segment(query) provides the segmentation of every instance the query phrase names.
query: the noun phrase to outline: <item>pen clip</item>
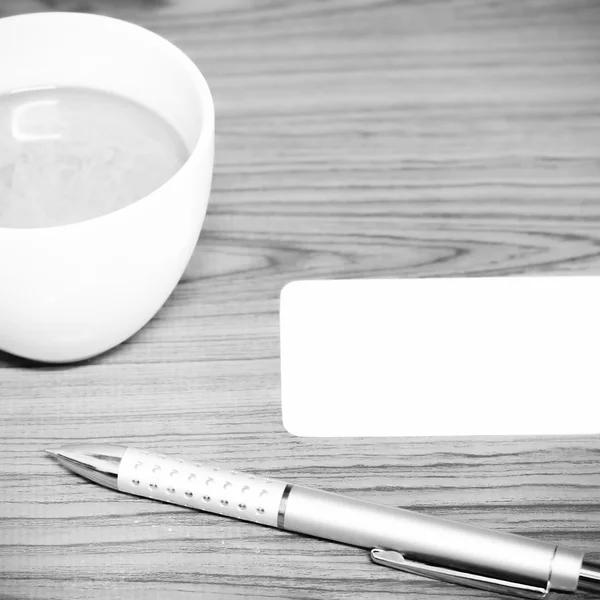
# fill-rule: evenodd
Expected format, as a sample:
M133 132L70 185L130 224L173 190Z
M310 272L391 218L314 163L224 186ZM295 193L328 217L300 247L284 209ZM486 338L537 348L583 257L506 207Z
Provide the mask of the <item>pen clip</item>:
M544 588L491 577L407 559L400 552L376 548L371 550L371 558L375 563L403 571L438 580L499 593L538 600L546 597L549 591L548 587Z

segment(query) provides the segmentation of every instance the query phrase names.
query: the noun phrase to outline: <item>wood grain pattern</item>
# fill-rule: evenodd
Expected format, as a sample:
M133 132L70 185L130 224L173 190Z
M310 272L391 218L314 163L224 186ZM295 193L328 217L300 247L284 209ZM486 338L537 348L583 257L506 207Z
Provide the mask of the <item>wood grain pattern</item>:
M143 331L118 349L76 367L45 367L0 355L0 499L0 595L1 599L298 598L323 599L492 598L488 595L372 566L364 551L115 494L68 475L41 450L70 441L112 441L214 461L363 498L563 543L585 550L600 549L600 438L311 440L293 438L281 428L279 396L278 296L282 285L297 278L597 274L600 269L600 3L594 0L448 1L331 0L290 3L267 1L3 0L0 16L42 10L89 10L137 21L174 41L198 63L213 90L218 118L214 187L205 227L186 275L163 310Z

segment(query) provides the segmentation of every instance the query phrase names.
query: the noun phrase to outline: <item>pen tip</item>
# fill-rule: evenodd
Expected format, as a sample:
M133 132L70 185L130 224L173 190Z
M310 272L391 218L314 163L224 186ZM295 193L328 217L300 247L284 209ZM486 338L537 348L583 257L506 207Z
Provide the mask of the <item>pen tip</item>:
M45 452L53 456L58 456L59 454L59 450L57 449L45 449Z

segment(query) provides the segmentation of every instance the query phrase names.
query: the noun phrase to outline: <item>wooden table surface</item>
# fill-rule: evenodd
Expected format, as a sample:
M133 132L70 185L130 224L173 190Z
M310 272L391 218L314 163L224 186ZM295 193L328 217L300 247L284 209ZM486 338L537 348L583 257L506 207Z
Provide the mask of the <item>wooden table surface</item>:
M217 117L216 162L211 203L198 246L184 278L158 316L127 344L82 365L54 367L31 365L8 355L0 355L0 599L165 599L198 598L425 599L494 598L490 595L372 566L365 551L119 494L71 476L42 451L45 447L87 441L120 443L213 461L370 500L591 550L600 550L600 437L429 439L303 439L291 437L281 426L277 297L284 284L295 279L482 275L591 274L600 272L600 3L592 0L427 1L339 0L296 2L225 0L80 0L2 0L0 16L42 10L91 10L136 21L174 41L197 62L213 90Z

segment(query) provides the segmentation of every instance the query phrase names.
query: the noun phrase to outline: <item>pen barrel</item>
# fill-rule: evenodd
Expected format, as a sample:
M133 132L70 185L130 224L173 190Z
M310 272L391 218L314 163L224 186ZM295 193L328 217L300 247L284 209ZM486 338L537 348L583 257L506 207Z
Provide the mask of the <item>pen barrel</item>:
M413 559L510 581L568 592L576 591L583 553L549 543L499 531L490 530L409 511L359 500L336 494L294 485L288 495L282 527L286 530L371 549L376 548L395 550Z
M286 495L286 488L291 487L280 481L244 473L228 467L198 462L193 462L131 448L127 448L121 460L118 472L118 490L132 494L217 514L275 527L282 518L280 514L281 499Z

